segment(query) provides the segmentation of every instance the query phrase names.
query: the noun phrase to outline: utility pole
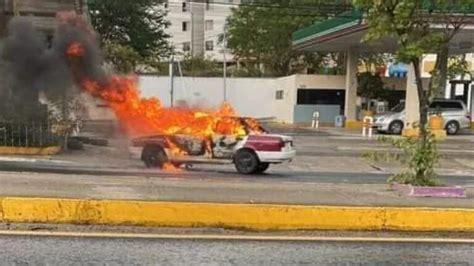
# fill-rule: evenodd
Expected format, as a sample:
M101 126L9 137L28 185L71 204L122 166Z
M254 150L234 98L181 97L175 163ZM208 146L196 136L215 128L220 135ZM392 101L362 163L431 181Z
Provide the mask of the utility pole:
M194 27L195 23L194 18L194 14L190 9L191 19L191 51L191 56L194 57L195 55L195 44L194 39L195 29Z
M174 103L174 72L173 74L174 66L174 57L172 56L169 63L169 69L170 87L170 106L173 107Z
M226 52L227 48L226 29L226 24L227 26L226 22L224 25L223 38L223 69L224 95L224 102L227 102L227 79L227 67Z

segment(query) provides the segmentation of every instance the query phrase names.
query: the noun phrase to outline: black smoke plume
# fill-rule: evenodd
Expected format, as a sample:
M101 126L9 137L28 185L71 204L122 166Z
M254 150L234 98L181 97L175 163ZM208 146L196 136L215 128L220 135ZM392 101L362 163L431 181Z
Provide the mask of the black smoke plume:
M69 46L73 43L80 43L85 52L81 58L80 71L81 75L96 80L104 80L106 76L102 69L103 59L95 34L90 26L83 21L81 17L72 12L64 12L57 15L57 26L52 36L40 31L33 26L26 18L18 17L11 19L8 25L8 33L0 42L0 116L4 119L12 119L31 120L38 119L38 94L43 91L47 97L53 100L71 96L78 92L77 79L71 68L71 62L66 53Z

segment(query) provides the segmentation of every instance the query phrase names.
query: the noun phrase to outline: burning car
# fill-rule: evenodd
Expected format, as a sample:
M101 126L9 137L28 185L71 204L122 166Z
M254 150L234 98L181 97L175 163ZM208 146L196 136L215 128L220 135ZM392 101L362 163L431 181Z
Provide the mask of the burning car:
M267 134L255 119L239 117L232 106L226 101L218 108L196 105L166 107L157 97L143 97L139 89L139 78L134 74L120 75L103 68L101 49L98 45L97 36L90 25L74 13L58 13L58 28L55 39L61 40L60 45L53 45L53 48L62 49L54 52L66 58L60 62L65 62L71 73L71 81L91 96L101 100L106 106L112 110L124 134L131 140L134 147L140 150L142 159L147 167L160 167L168 169L185 164L208 163L234 163L238 171L245 174L264 172L270 164L291 161L295 154L291 137Z
M203 163L208 164L234 164L238 172L244 174L253 174L265 172L271 164L290 162L295 156L292 137L268 134L253 118L231 117L220 117L214 124L212 130L213 134L206 137L179 133L147 136L133 139L132 143L134 147L142 148L141 158L147 167L153 167L164 168Z

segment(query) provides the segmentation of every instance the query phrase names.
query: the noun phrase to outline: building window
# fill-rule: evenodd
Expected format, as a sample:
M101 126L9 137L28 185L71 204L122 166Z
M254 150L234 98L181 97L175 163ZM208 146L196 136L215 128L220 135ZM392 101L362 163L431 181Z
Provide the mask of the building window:
M184 42L182 45L182 50L186 52L191 50L190 42Z
M182 31L184 32L188 31L188 26L189 22L185 21L183 21L182 24Z
M211 1L212 0L206 0L206 10L210 10L211 8L211 3L210 5Z
M213 30L214 26L213 28L214 23L213 25L213 20L206 20L205 23L205 30L208 31Z
M457 110L463 110L463 107L461 103L460 102L452 101L435 101L430 104L430 109L432 109L434 111L438 110L442 111Z
M344 106L345 98L345 90L323 89L298 89L297 94L297 105L337 105Z
M227 0L228 3L233 3L233 0Z
M187 3L186 2L182 2L182 12L187 12Z
M281 100L284 99L284 91L282 90L277 90L276 93L276 98L277 100Z
M169 5L168 0L166 0L164 3L164 8L167 8L165 9L169 8Z
M205 43L206 51L212 51L214 50L213 41L206 41Z

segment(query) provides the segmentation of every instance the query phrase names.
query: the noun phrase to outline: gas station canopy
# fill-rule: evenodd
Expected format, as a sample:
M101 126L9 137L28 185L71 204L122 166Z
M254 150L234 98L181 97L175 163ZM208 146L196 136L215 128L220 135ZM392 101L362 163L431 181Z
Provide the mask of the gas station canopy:
M355 11L346 12L338 16L312 25L297 31L293 33L292 40L293 48L301 51L342 52L352 50L364 53L394 53L397 49L397 41L391 37L368 43L362 41L368 30L368 24L364 17L363 11L353 10ZM472 12L468 14L468 23L454 38L450 44L450 52L456 54L471 53L474 49L474 6Z

